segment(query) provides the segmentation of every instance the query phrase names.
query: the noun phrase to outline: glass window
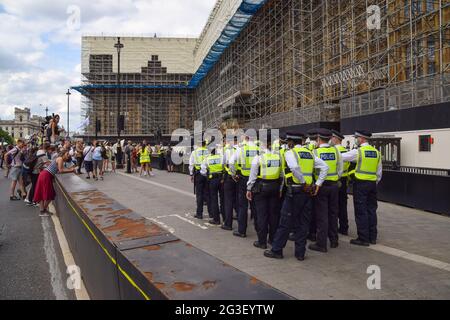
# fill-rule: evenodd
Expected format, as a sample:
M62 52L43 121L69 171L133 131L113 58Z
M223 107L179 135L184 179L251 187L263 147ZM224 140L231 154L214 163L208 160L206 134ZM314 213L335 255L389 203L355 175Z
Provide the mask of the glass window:
M428 37L427 45L428 47L428 58L430 61L434 61L435 59L435 42L434 35L433 37L432 35Z
M428 12L432 12L434 9L434 0L427 0L426 3L426 11Z
M417 15L421 13L421 9L422 1L420 0L412 0L412 5L411 10L412 8L412 13L413 15Z
M429 62L428 65L428 75L431 75L436 73L435 62Z
M419 138L419 152L430 152L431 150L431 139L432 141L431 135L420 135Z

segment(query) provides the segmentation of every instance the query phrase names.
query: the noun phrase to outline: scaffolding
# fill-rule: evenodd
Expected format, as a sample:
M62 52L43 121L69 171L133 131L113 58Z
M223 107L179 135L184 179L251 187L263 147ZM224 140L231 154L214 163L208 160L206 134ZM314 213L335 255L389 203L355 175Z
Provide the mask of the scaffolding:
M219 61L200 84L196 92L196 115L208 126L217 126L222 122L236 119L242 126L259 128L263 126L282 127L306 123L337 122L341 118L408 107L449 101L450 45L450 1L436 0L350 0L346 1L332 0L273 0L268 2L253 18L237 39L224 53ZM368 28L368 22L371 13L368 8L375 5L380 14L379 26Z
M126 117L125 135L150 134L160 128L163 134L169 134L176 128L192 128L194 120L202 120L205 127L221 127L225 123L237 123L242 127L285 127L309 123L336 122L343 118L450 101L450 0L444 0L229 0L219 0L199 39L163 39L159 42L146 40L145 44L132 47L124 61L130 61L128 68L121 75L121 107ZM117 114L116 89L117 73L113 44L114 38L110 38L101 49L95 50L96 43L83 45L82 73L85 78L83 89L85 112L92 120L101 119L103 135L116 134ZM140 39L127 39L126 48ZM88 131L93 132L93 124Z
M181 45L177 44L177 39L165 39L161 40L148 38L142 42L138 38L121 38L125 45L127 54L121 58L120 90L120 100L121 114L125 116L125 129L122 135L129 136L153 135L160 130L163 135L167 135L176 129L193 123L193 91L185 86L192 77L192 68L193 62L192 51L196 43L195 39L183 41ZM118 92L117 79L117 67L115 61L117 54L113 54L115 37L88 37L83 39L84 44L83 81L82 91L83 95L82 108L85 117L89 117L91 121L86 133L94 136L97 119L101 125L98 134L102 136L117 136L117 96ZM165 58L164 63L158 54L151 53L159 51L155 48L149 50L148 43L154 43ZM183 51L190 53L183 57Z

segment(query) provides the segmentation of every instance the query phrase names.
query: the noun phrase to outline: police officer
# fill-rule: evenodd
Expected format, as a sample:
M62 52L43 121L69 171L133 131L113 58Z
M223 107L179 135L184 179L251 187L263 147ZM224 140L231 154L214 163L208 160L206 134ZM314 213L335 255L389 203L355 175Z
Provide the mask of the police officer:
M280 212L281 179L281 159L279 154L271 151L271 132L268 130L266 148L263 153L255 157L251 164L250 176L247 185L247 200L255 202L257 219L257 230L258 241L254 242L255 247L263 249L267 249L267 243L271 244L275 235L276 230L279 224Z
M250 136L246 135L244 138L244 144L240 147L236 148L236 151L230 160L230 170L234 180L237 181L238 195L238 230L232 233L234 236L241 237L246 237L247 226L248 222L248 211L249 203L246 196L247 192L247 185L250 175L252 161L259 153L259 148L251 140Z
M368 143L372 135L369 131L362 130L355 131L355 143L359 149L354 149L342 155L343 160L347 162L356 162L356 169L348 173L354 179L353 186L353 193L355 216L358 237L350 241L351 244L362 246L368 246L371 244L376 244L377 236L377 184L381 181L382 175L382 163L380 153L377 149Z
M350 164L348 161L343 164L343 170L342 175L340 179L339 200L339 208L338 221L339 223L338 232L343 235L348 235L348 228L349 230L348 219L347 205L348 197L347 193L348 183L348 171ZM342 142L346 137L336 130L332 130L332 137L330 141L330 145L335 147L341 154L341 155L347 152L347 148L342 145Z
M213 225L220 225L220 220L219 199L222 198L220 195L222 189L221 186L223 183L223 174L224 170L223 155L221 154L216 154L216 149L213 149L210 154L204 160L201 166L201 174L208 179L209 195L208 199L209 203L208 205L209 215L212 219L208 222Z
M203 207L205 200L207 203L207 196L208 192L207 187L207 180L205 176L201 175L200 171L201 169L201 165L206 157L209 153L206 147L206 141L202 141L202 145L194 150L191 154L189 162L189 168L191 180L194 184L194 188L196 196L196 204L197 206L195 218L199 219L203 219Z
M282 191L281 204L283 204L285 199L289 179L292 179L292 173L286 162L286 153L295 147L296 143L301 143L305 137L302 133L288 132L279 139L284 143L281 148L280 151L281 162L283 178L283 186ZM292 226L292 231L289 236L289 240L295 241L295 235L293 231L294 229ZM293 137L296 137L302 140L294 140Z
M287 185L287 191L281 212L280 223L274 238L272 249L264 252L265 257L283 259L283 250L286 245L288 238L289 232L294 226L295 244L295 255L298 260L303 261L305 256L306 246L306 242L309 231L309 225L311 220L312 200L312 196L314 180L313 176L314 168L319 170L316 186L321 186L328 173L328 167L324 161L314 156L312 152L304 146L302 146L302 141L304 137L301 133L287 133L288 144L295 143L295 147L287 151L285 157L287 166L285 178L285 182Z
M316 147L317 141L316 143L317 137L317 129L314 128L307 131L307 141L305 145L306 148L312 152ZM316 217L314 207L314 202L313 200L312 207L312 214L309 233L308 238L311 241L316 241Z
M225 144L224 151L224 167L225 171L224 176L224 208L224 222L221 228L228 231L232 231L233 217L233 211L237 206L237 196L236 198L237 190L237 184L232 175L230 167L230 161L236 151L237 136L234 139Z
M317 129L311 129L307 131L307 135L308 139L306 147L307 148L311 151L312 151L317 148L317 139L318 135L317 133Z
M314 199L314 207L316 219L317 231L317 242L309 246L310 250L322 252L327 252L328 243L326 238L330 238L331 248L338 248L338 232L337 228L339 207L339 180L342 173L343 162L339 151L335 148L329 145L328 143L332 136L331 130L325 129L317 129L318 137L317 142L318 148L313 151L314 155L322 160L328 165L329 169L325 180L321 186L317 185L320 189ZM317 180L319 175L315 175Z

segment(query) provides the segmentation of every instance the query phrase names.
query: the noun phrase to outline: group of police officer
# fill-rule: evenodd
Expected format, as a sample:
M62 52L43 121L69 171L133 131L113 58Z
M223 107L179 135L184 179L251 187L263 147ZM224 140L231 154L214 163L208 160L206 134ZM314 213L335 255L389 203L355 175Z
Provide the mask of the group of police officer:
M349 150L341 144L345 137L337 131L325 129L308 130L307 135L297 132L288 132L279 140L272 142L270 130L265 138L258 137L265 142L254 141L251 136L246 135L239 145L236 137L233 141L224 141L223 147L209 151L206 146L206 141L192 152L189 165L191 177L195 189L197 205L196 218L203 219L203 207L206 202L211 225L220 225L223 230L233 231L233 210L237 213L238 228L233 232L234 236L246 238L249 206L258 239L254 243L255 247L263 249L265 257L282 259L284 247L289 239L295 242L295 257L302 262L305 257L307 239L313 242L307 247L311 250L325 253L328 249L328 239L331 248L338 248L338 233L348 236L347 189L350 181L353 185L353 195L358 238L350 240L352 245L368 246L377 242L377 184L382 178L382 163L380 153L377 149L369 144L372 134L361 129L355 133L355 149ZM267 250L269 244L272 248Z

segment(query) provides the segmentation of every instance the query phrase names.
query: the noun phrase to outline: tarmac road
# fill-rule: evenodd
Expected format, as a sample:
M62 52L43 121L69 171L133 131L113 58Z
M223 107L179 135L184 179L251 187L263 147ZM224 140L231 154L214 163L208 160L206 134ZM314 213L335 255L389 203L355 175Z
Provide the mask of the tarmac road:
M62 300L75 299L74 293L66 288L67 277L65 265L51 218L40 218L38 208L32 207L26 207L22 201L9 201L9 180L3 177L3 171L0 171L0 228L1 232L0 237L0 300Z

